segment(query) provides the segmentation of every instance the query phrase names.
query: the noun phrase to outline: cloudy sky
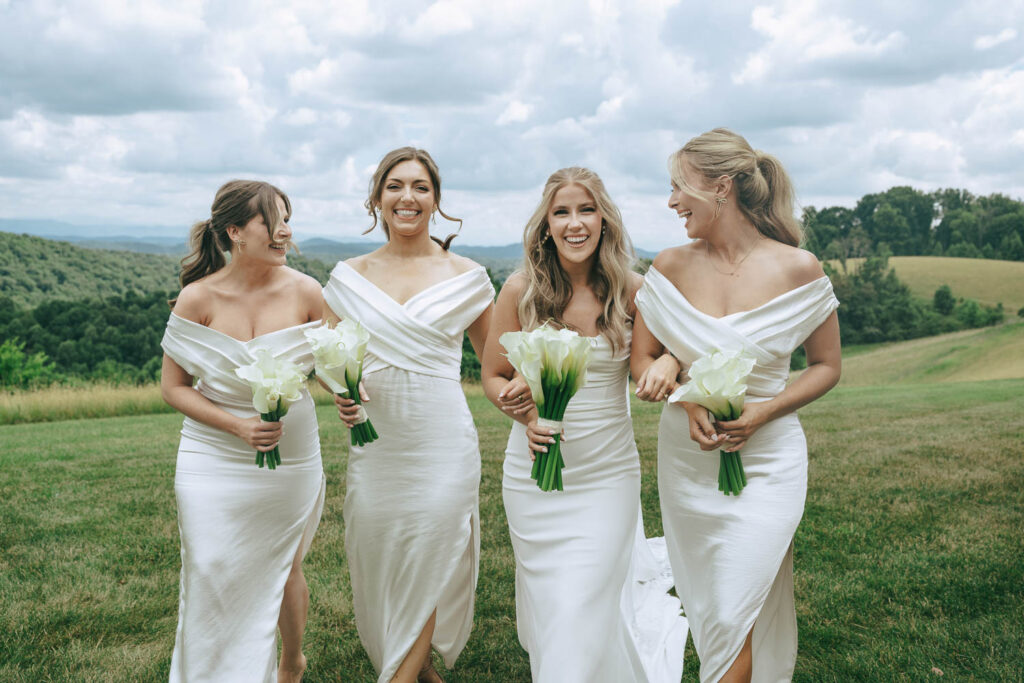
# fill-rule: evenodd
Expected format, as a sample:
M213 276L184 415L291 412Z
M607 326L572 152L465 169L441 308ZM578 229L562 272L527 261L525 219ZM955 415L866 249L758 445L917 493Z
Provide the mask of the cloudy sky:
M693 135L723 124L745 135L754 146L777 155L793 174L801 205L852 205L861 195L904 183L923 189L954 187L1024 198L1024 0L953 2L938 0L790 0L775 2L664 0L538 0L296 1L0 0L0 216L110 225L111 235L131 226L158 226L184 234L190 222L205 217L217 186L233 176L269 179L292 196L297 239L315 235L351 241L369 224L362 203L370 174L384 152L409 143L430 150L442 169L445 210L465 219L462 244L515 243L549 173L566 165L587 165L602 175L638 246L654 250L681 241L681 227L667 207L666 157Z

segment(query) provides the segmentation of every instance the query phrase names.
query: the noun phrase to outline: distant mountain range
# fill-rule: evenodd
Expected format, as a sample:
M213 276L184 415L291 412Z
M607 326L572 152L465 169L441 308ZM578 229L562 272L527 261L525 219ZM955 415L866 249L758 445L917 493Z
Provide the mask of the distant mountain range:
M177 291L178 262L186 254L186 245L177 229L174 235L151 233L142 235L103 235L101 227L75 226L54 221L16 221L0 218L0 297L6 296L21 306L34 306L49 299L75 299L121 295L127 292ZM339 242L325 238L313 237L299 242L300 255L289 255L289 264L323 282L336 262L373 251L381 246L382 242ZM486 246L460 245L456 239L451 250L486 266L498 281L504 281L521 263L522 245ZM51 233L45 237L26 233L30 230ZM641 251L641 256L653 259L654 253ZM19 234L6 228L14 228Z
M111 234L110 226L94 225L81 225L49 220L8 219L0 218L0 231L25 234L70 242L87 248L182 256L186 253L186 244L179 226L140 226L118 227L119 234ZM333 265L336 261L367 253L382 245L379 241L342 242L320 237L313 237L297 242L303 255ZM493 263L500 266L517 265L521 258L522 248L520 242L499 246L462 245L457 238L452 245L453 251L489 266ZM638 256L652 259L656 253L638 248Z

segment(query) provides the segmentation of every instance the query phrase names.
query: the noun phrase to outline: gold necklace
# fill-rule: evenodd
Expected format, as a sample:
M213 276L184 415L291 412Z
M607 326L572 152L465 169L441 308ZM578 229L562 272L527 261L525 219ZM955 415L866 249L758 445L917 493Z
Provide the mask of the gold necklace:
M741 266L764 238L765 237L759 236L752 246L740 260L734 264L729 262L724 258L722 259L734 266L733 270L728 272L720 270L714 263L711 253L711 246L709 241L705 239L706 252L710 263L716 272L729 276L735 276Z

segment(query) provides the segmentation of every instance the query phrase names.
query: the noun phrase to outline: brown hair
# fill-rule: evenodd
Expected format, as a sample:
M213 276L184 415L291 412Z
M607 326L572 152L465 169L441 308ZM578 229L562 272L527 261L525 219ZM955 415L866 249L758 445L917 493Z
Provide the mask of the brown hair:
M686 183L682 171L685 163L696 171L710 184L724 175L732 179L739 209L762 235L792 246L799 246L803 236L801 224L793 215L794 195L792 183L779 160L759 150L754 150L743 137L725 128L717 128L692 139L670 157L669 166L672 180L689 195L708 202L708 197Z
M190 253L181 260L180 284L182 288L226 266L225 252L231 252L233 244L227 232L229 226L243 227L257 215L261 215L272 240L274 230L280 219L276 200L279 196L284 202L286 214L283 219L287 221L291 214L291 204L286 194L269 183L251 180L231 180L220 187L211 206L211 217L194 224L190 231ZM173 308L175 299L169 302Z
M444 240L431 236L443 249L448 250L452 241L461 229L462 220L448 216L440 206L441 196L441 181L438 167L427 151L408 146L391 151L386 154L379 164L370 181L368 199L363 203L374 223L363 234L371 232L377 225L379 220L386 237L390 239L389 227L383 216L379 215L384 184L391 170L400 163L407 161L418 161L426 170L432 184L437 212L446 219L459 224L457 231L448 235Z
M602 233L590 277L590 285L595 295L603 305L603 310L596 323L598 330L608 338L614 349L624 348L629 321L628 302L629 277L635 257L632 243L624 228L622 217L597 174L587 168L569 167L558 170L549 177L543 190L541 201L525 227L523 272L528 282L520 299L517 312L522 329L531 330L549 319L564 327L569 327L562 318L573 293L570 279L561 266L554 242L548 238L548 213L559 190L570 185L578 185L590 194L602 216Z

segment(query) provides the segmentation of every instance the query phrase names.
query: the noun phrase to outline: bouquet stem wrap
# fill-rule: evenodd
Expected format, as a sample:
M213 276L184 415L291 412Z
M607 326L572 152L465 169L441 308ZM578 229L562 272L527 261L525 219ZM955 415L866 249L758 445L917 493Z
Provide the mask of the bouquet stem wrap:
M359 417L350 431L351 445L362 446L375 440L379 437L362 406L359 387L362 376L364 356L370 335L361 324L351 319L341 320L334 329L326 325L304 332L313 350L316 374L337 396L349 396L359 407Z
M545 325L530 332L507 332L498 341L508 350L507 357L512 365L528 384L539 415L538 426L553 429L554 443L548 445L547 452L536 452L531 475L542 491L563 490L562 471L565 463L561 453L561 439L562 421L569 401L584 383L592 345L590 340L566 329L555 330Z
M690 380L674 392L669 398L670 403L684 401L698 404L707 409L716 420L727 421L736 419L741 415L745 399L747 379L757 360L742 351L715 351L694 361L688 371ZM739 451L728 452L720 450L718 489L726 495L739 495L747 482Z

